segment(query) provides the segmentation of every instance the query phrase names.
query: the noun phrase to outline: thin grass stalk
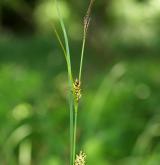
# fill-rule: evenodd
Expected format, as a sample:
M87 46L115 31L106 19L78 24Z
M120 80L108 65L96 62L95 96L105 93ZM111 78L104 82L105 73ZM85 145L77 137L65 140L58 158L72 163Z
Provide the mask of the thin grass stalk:
M72 159L73 155L72 157L73 143L72 145L73 141L73 126L74 128L73 123L74 125L73 120L73 114L74 116L73 111L73 102L70 92L69 94L69 98L68 98L70 113L70 165L74 164L72 163ZM57 31L55 27L53 26L54 31L61 47L62 48L66 61L68 67L69 64L68 63L67 54L63 44ZM68 76L69 78L69 75Z
M75 103L75 107L74 116L74 129L73 133L74 131L73 144L73 158L72 161L74 165L76 153L76 142L77 128L77 119L78 109L78 105L79 104Z
M73 129L74 126L73 119L74 121L73 117L74 113L73 115L73 101L71 97L69 97L69 101L70 115L70 165L73 165L73 136L74 132L73 134L74 130Z
M73 80L72 75L71 62L70 58L70 54L69 45L68 38L65 26L60 12L57 2L57 0L55 0L58 14L60 22L64 37L66 49L67 55L68 65L67 65L69 77L70 83L70 87L72 87Z
M73 114L74 116L73 111L73 100L74 100L72 92L72 83L73 85L72 71L71 66L70 53L68 39L68 38L65 27L63 20L61 16L57 2L57 0L55 0L58 14L60 22L64 37L66 50L65 53L66 51L66 58L67 64L68 74L69 90L70 90L69 93L69 101L70 117L70 165L73 165L73 137L74 131L73 133L74 129L73 131L74 124L73 121L74 119Z
M91 0L87 11L86 15L84 19L84 26L83 39L81 53L80 67L79 72L79 81L81 81L82 68L83 64L84 53L86 40L87 33L90 22L90 15L92 7L93 4L95 0Z
M81 81L82 70L83 62L84 52L86 39L85 30L84 33L82 46L81 55L80 65L79 74L79 81Z
M82 68L83 66L84 53L86 40L87 33L90 22L90 14L91 10L94 0L91 0L87 11L86 15L84 19L84 24L83 39L82 43L81 56L80 62L79 75L79 82L81 83ZM74 102L75 112L74 128L74 142L73 146L74 144L73 149L73 162L75 162L75 158L76 146L76 134L77 122L77 118L78 108L79 102Z

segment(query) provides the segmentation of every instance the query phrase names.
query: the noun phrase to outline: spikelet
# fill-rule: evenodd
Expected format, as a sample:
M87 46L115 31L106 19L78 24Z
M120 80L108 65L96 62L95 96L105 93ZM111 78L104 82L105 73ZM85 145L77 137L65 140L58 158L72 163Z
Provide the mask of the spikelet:
M81 97L81 82L77 79L76 79L73 85L73 91L75 98L75 99L78 103Z
M91 19L89 15L86 15L84 18L84 33L86 36L90 22Z
M75 164L73 165L85 165L86 163L86 154L81 151L80 151L79 155L76 155L76 156Z
M90 22L91 19L90 15L93 3L95 0L91 0L89 6L85 17L84 18L84 33L86 36L87 32Z

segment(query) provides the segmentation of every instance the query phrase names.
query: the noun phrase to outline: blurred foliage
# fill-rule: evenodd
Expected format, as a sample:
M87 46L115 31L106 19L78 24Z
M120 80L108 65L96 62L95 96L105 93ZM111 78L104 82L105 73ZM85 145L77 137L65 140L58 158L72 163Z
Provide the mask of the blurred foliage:
M78 150L82 149L87 153L87 164L104 165L159 165L160 159L160 104L159 100L160 96L160 50L159 46L160 42L160 0L98 0L95 4L92 15L92 19L88 37L84 66L83 89L83 95L78 116ZM54 2L51 0L1 0L0 3L0 136L0 164L5 165L55 165L68 164L69 152L69 113L66 99L67 95L67 80L65 62L62 53L52 30L51 22L58 26L58 22ZM74 73L76 76L79 60L79 53L83 29L83 20L89 1L82 1L68 0L60 2L63 17L66 24L71 42L72 52L72 62L75 69Z

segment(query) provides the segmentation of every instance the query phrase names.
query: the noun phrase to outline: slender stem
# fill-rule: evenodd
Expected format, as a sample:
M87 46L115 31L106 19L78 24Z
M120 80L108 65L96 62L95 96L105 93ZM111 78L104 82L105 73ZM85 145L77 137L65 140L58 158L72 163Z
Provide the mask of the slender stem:
M69 100L70 115L70 165L73 165L72 161L73 155L73 126L74 128L73 123L74 125L73 120L73 114L74 116L73 111L73 106L72 93L70 93Z
M2 21L2 12L1 1L0 3L0 29L1 31Z
M83 63L84 51L85 47L86 35L84 30L83 43L82 44L81 57L80 65L79 74L79 80L81 80L82 69Z
M68 99L69 103L70 115L70 165L74 164L72 163L73 147L73 103L72 94L73 93L69 92L69 101ZM58 33L58 32L55 26L53 26L54 31L61 47L63 51L67 64L67 66L69 65L67 57L67 54L61 39L59 34ZM69 78L70 78L69 74L68 77ZM70 87L70 82L69 85Z
M60 22L64 37L66 49L67 57L67 64L68 72L71 83L70 85L72 85L73 80L72 75L71 63L70 56L70 52L68 38L65 26L60 12L59 7L57 3L57 0L55 0L55 1L57 5L56 5L59 18Z
M73 129L74 125L73 120L73 108L74 100L73 102L74 98L73 95L71 91L72 91L72 87L73 81L71 65L70 54L68 38L66 31L66 29L61 15L57 1L58 0L55 0L57 9L58 16L60 21L60 24L62 29L65 42L65 50L63 49L63 45L60 39L59 41L64 52L66 58L68 73L68 80L70 93L69 94L69 101L70 117L70 165L73 165L73 135L74 137Z
M73 165L75 161L76 147L76 138L77 124L77 117L78 109L78 105L75 105L74 119L74 131L73 144L73 157L72 161L73 159L73 164L71 165Z

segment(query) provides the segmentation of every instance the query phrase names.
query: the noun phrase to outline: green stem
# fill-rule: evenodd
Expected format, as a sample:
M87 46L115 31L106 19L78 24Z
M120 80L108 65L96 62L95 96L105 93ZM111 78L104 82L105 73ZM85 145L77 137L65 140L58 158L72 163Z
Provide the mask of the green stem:
M74 125L73 120L73 114L74 116L73 111L73 106L72 93L70 93L69 100L70 115L70 165L73 165L72 161L73 155L73 126L74 128L73 123Z
M73 141L73 158L72 156L73 164L71 165L73 165L75 161L76 149L76 139L77 125L77 117L78 109L78 105L75 105L74 119L74 131L73 129L74 134Z
M57 9L57 11L60 23L63 33L65 44L65 50L62 43L60 39L59 41L60 43L66 58L68 74L69 90L70 90L69 97L69 101L70 117L70 165L73 165L73 158L72 160L73 156L73 129L74 125L73 120L73 104L74 104L73 102L74 98L72 92L72 87L73 81L71 65L70 54L68 39L67 32L66 34L66 29L61 15L57 1L58 0L55 0Z
M69 45L68 38L65 26L60 12L59 7L57 3L57 0L55 0L58 14L60 22L60 24L62 29L65 42L67 57L67 65L69 77L71 82L70 83L71 87L73 82L72 73L71 65L70 54Z
M79 74L79 80L81 80L82 69L83 63L84 51L85 47L86 35L84 30L83 43L82 44L81 57L80 65Z

